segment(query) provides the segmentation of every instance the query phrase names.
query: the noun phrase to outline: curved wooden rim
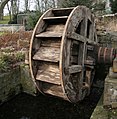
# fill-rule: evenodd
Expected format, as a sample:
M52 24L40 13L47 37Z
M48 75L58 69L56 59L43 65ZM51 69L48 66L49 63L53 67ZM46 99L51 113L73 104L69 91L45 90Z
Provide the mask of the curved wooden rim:
M71 101L68 97L65 92L65 90L63 82L63 57L64 45L66 41L65 42L66 38L66 33L67 31L66 30L68 26L70 19L72 16L72 15L77 8L76 6L71 12L66 22L66 23L63 33L61 44L60 55L61 53L60 58L60 76L62 88L64 93L67 98L67 100L71 102Z
M71 21L70 21L74 14L77 9L77 11L81 9L80 8L88 10L88 12L90 12L90 15L91 15L91 14L90 10L87 8L83 6L78 6L74 8L70 14L67 20L64 30L61 43L61 48L60 63L60 77L63 91L66 96L70 102L76 102L79 100L74 100L74 101L69 98L65 92L65 88L64 81L66 79L62 78L64 77L64 73L63 73L65 69L64 68L63 66L64 62L64 46L67 41L67 32L69 31L67 31L69 24ZM84 64L84 61L85 57L83 53L83 59L82 64ZM84 42L84 49L85 51L86 43L86 42ZM91 16L90 16L89 17L88 15L87 19L91 20ZM81 73L82 75L83 78L83 69Z
M29 52L29 63L30 61L29 65L30 71L32 78L32 79L38 90L42 93L43 93L40 89L35 80L32 67L32 51L33 43L37 29L40 24L39 23L43 21L43 19L47 14L48 13L52 11L52 9L47 10L42 16L41 16L36 25L33 31L33 32L30 43Z
M80 6L75 7L70 14L67 20L67 21L64 29L64 32L63 33L62 41L61 41L60 70L61 72L60 72L60 76L62 81L62 87L65 94L68 99L70 102L73 102L69 98L65 92L65 85L64 85L64 81L63 80L66 80L63 78L64 77L63 75L65 74L63 73L65 69L64 69L64 66L63 65L65 62L64 62L64 47L66 44L65 44L67 42L67 38L66 38L67 36L66 35L67 35L67 30L70 22L70 19L71 19L74 13L77 9L80 9ZM63 79L63 80L62 79Z

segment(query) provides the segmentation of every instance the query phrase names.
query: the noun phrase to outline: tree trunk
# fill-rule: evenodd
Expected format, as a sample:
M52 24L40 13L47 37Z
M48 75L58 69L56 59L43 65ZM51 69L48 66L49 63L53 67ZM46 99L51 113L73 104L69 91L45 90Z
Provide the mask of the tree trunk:
M37 5L37 10L40 11L41 11L40 2L39 0L36 0L36 5L37 3L36 7Z
M9 1L11 0L2 0L0 4L0 20L4 19L3 18L3 11L5 6L8 2Z
M27 0L25 0L25 11L26 13L29 9L29 5L28 7L29 4L29 1Z
M0 20L3 20L3 9L0 9Z
M10 19L11 22L11 10L8 4L7 3L7 8L9 13Z

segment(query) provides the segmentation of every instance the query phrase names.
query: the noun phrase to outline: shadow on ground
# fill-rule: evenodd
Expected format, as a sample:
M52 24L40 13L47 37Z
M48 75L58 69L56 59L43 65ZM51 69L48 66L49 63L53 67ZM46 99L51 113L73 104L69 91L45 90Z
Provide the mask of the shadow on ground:
M24 93L20 94L13 99L7 102L2 105L1 104L0 111L0 119L77 119L89 119L100 97L103 91L103 89L93 88L90 96L89 96L83 100L83 101L76 104L72 104L66 101L53 97L51 97L40 95L38 97L34 97L26 94Z

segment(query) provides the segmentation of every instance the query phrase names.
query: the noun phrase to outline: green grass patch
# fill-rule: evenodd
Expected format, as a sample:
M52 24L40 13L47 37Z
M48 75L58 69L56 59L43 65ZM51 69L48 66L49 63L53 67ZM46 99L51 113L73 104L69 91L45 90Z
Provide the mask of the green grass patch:
M8 24L8 23L10 19L10 17L9 16L5 16L4 15L3 20L0 20L0 24Z
M4 35L6 33L4 32L0 32L0 36Z
M3 32L0 32L0 36L4 34Z

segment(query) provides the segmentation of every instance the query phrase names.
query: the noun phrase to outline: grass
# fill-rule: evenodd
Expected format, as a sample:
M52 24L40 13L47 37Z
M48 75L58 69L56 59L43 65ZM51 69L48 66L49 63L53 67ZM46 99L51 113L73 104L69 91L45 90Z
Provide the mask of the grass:
M4 32L0 32L0 36L4 34Z
M8 24L8 23L10 19L10 17L8 16L4 16L3 20L0 20L0 24Z

